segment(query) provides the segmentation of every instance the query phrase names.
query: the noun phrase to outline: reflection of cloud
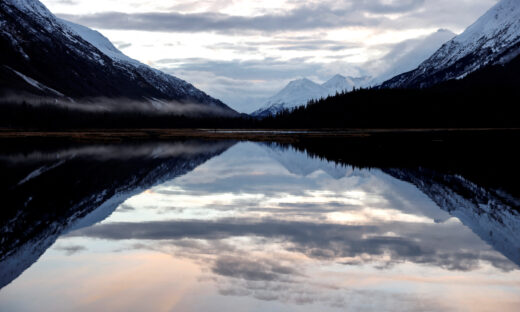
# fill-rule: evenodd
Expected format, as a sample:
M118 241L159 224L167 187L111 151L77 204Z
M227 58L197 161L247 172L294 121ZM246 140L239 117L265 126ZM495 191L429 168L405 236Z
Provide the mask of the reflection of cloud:
M277 261L270 259L248 259L241 257L236 257L224 256L217 259L212 270L216 274L235 278L239 278L250 281L264 281L287 280L293 275L299 275L295 269L291 267L282 265Z
M274 241L282 241L288 250L296 251L310 258L351 263L374 263L386 266L391 266L404 261L444 268L450 270L469 271L477 269L482 261L491 263L496 268L506 271L517 269L515 265L489 248L481 250L483 246L477 243L476 249L470 249L467 241L461 241L459 245L452 237L461 237L460 228L449 224L420 224L397 222L388 222L380 224L349 226L336 224L301 222L288 222L269 220L255 222L245 219L224 219L217 222L209 221L164 221L135 223L125 222L102 224L75 232L69 235L91 237L115 240L131 239L162 240L196 239L201 240L219 240L237 237L260 237ZM450 244L443 245L444 241L450 241Z
M66 255L70 256L85 250L87 249L83 246L75 245L69 245L65 246L57 246L53 248L57 250L63 251L67 254Z
M283 303L292 303L300 306L305 305L314 305L317 310L324 310L324 306L330 309L339 309L339 311L422 311L426 305L428 311L447 311L444 303L440 302L417 295L393 293L387 293L383 291L357 290L348 288L334 287L325 287L316 285L313 281L307 281L304 283L296 283L273 281L251 281L236 279L217 278L218 289L220 294L226 296L250 296L256 299L264 301L277 301Z

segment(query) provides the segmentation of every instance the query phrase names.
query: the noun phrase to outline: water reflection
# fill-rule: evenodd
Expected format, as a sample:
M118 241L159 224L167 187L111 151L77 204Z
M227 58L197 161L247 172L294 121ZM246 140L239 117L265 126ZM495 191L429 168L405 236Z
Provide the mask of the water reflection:
M359 169L309 157L305 153L264 144L239 143L217 156L225 147L217 148L194 163L180 177L158 180L163 182L127 199L101 223L77 221L83 226L67 230L42 257L39 261L12 283L0 291L0 308L11 311L43 310L200 311L242 310L255 311L335 311L518 311L520 286L518 224L520 217L495 192L482 189L463 179L424 170L398 169ZM29 295L34 299L29 302L21 299Z
M144 191L151 186L184 174L210 158L230 147L234 143L210 142L197 142L191 141L166 144L114 145L93 145L19 153L13 152L0 155L0 169L2 176L0 187L3 207L0 220L0 227L2 235L0 249L0 288L9 283L40 257L60 234L76 229L89 226L105 219L122 203L128 198Z

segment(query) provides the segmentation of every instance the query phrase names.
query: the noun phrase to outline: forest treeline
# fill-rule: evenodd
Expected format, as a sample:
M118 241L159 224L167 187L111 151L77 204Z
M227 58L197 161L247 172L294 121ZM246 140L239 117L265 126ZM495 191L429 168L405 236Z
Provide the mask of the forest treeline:
M135 128L245 128L308 129L375 128L497 128L520 127L519 109L520 97L520 56L505 66L489 66L462 79L449 81L430 88L416 89L381 89L377 88L359 89L314 101L293 110L285 110L274 116L258 119L242 114L239 118L223 117L190 117L181 115L138 112L89 112L59 107L52 104L0 103L0 127L30 129Z

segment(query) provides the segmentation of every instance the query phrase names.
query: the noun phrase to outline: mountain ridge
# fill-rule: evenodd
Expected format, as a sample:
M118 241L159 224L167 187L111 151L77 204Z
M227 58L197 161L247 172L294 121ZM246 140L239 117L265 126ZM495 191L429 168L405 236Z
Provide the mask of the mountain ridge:
M389 79L380 85L384 88L420 88L429 87L447 80L460 79L477 70L488 65L506 64L520 54L520 2L513 0L501 0L462 33L446 43L430 57L413 70Z
M121 52L107 39L99 33L86 27L56 18L42 3L36 0L5 0L0 5L0 53L1 59L0 72L4 78L0 77L0 89L4 94L13 91L18 94L22 91L26 94L55 98L58 94L46 92L46 88L55 90L64 95L64 100L77 100L106 98L115 99L130 99L149 103L151 108L170 102L178 104L200 104L215 108L228 115L239 115L221 101L211 97L185 81L152 68L128 57ZM16 73L20 73L38 83L31 84Z

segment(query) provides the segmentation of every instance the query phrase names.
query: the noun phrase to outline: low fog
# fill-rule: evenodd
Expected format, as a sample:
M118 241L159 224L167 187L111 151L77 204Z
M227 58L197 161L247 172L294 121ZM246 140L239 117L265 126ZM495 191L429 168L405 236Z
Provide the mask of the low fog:
M96 113L141 113L153 115L171 115L191 117L207 117L211 116L226 117L233 117L230 112L216 105L164 100L152 98L143 98L142 100L123 98L114 98L100 97L84 98L79 100L75 100L71 98L62 98L40 97L32 95L24 95L9 93L1 96L2 102L9 104L26 104L34 107L45 106L50 106L79 112Z

